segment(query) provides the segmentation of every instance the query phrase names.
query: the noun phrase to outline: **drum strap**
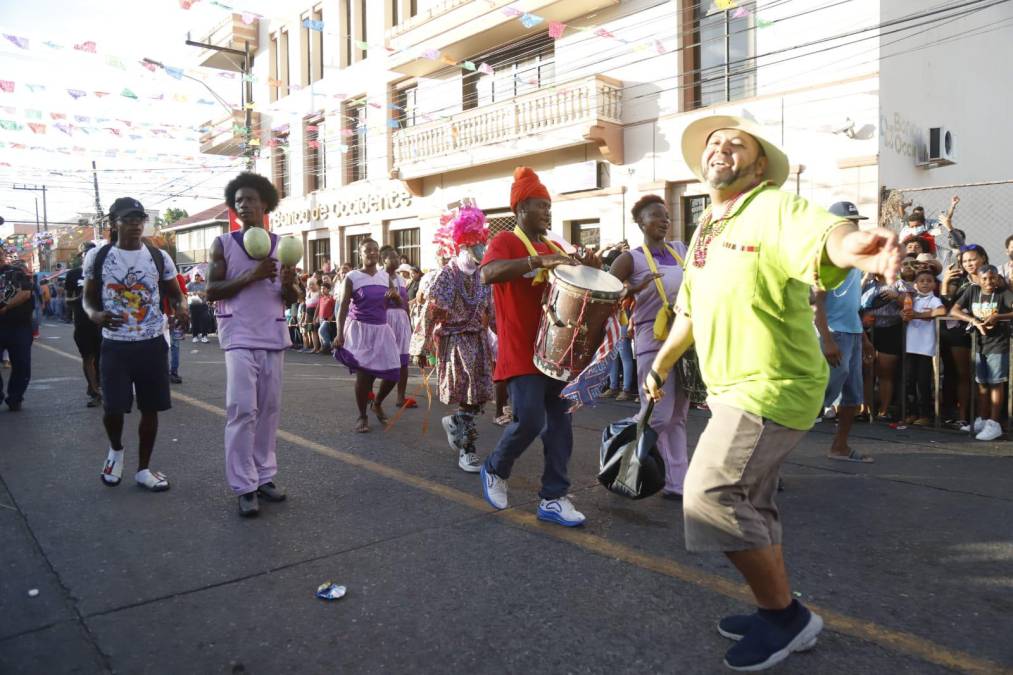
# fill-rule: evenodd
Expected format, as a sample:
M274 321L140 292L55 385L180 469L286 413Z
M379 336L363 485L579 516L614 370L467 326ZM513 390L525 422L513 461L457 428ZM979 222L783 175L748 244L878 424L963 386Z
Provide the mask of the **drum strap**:
M513 232L521 241L527 250L529 256L538 256L538 253L527 236L519 226L515 226ZM531 285L535 285L544 283L547 277L548 270L541 268L537 272ZM544 236L540 238L557 254L566 255L564 251L560 248L551 240Z
M663 305L656 316L653 329L655 340L664 341L667 337L674 317L674 313L667 298L662 280L656 277L654 283ZM649 247L645 245L641 247L651 274L658 274L658 268ZM683 260L671 245L663 244L681 267L685 267Z

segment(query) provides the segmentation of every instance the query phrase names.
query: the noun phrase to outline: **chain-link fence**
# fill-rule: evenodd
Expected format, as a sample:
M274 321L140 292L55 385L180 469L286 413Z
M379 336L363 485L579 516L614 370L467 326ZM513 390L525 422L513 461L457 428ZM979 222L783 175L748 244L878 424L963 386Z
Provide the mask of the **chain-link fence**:
M1013 202L1013 180L1003 180L977 183L959 184L930 187L884 189L881 201L880 222L898 231L907 224L902 215L904 206L908 215L914 207L922 206L928 221L936 220L951 207L951 199L958 196L959 202L954 211L952 225L966 233L966 244L976 243L984 247L989 254L990 262L999 265L1008 259L1005 249L1005 239L1013 233L1013 218L1010 214L1010 206ZM948 263L948 238L944 227L932 231L936 236L942 262Z

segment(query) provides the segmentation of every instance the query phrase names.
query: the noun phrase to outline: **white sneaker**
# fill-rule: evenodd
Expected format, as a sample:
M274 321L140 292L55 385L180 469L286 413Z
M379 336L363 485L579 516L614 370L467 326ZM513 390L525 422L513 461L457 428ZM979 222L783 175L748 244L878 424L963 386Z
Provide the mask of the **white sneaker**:
M448 443L451 448L459 452L464 452L463 442L464 432L463 425L457 422L454 415L443 416L441 420L442 426L446 433Z
M965 424L960 426L959 430L965 433L972 432L976 434L980 433L984 427L985 421L982 417L977 417L972 424Z
M196 343L199 341L199 337L198 336L194 336L192 339L193 344L194 343Z
M480 470L483 483L483 493L487 502L495 508L501 510L508 508L508 490L507 481L498 477L494 474L488 472L483 464Z
M575 527L583 524L586 519L584 515L575 509L567 495L559 498L551 500L547 500L543 499L538 507L537 514L538 519L556 523L568 527Z
M477 454L470 452L462 451L459 456L458 466L464 471L470 473L477 473L481 471L482 463Z
M204 343L208 343L209 341L206 335L201 337L201 342Z
M823 412L822 417L823 420L833 420L837 418L837 413L833 406L827 406Z
M999 423L990 419L984 421L983 428L975 437L977 440L988 441L995 440L1004 434L1003 429Z

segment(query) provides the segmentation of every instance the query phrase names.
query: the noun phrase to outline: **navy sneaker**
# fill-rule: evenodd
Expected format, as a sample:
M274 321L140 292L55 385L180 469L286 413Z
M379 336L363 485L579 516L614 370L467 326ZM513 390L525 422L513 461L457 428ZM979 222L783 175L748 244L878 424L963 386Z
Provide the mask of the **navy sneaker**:
M808 650L816 644L818 635L824 626L820 616L812 612L799 603L795 617L785 626L776 625L762 616L735 646L727 651L724 662L726 666L737 671L758 671L767 669L786 659L791 653Z
M738 641L742 639L753 625L757 622L761 620L758 614L754 613L749 615L732 615L724 617L718 621L717 628L719 634L728 639Z

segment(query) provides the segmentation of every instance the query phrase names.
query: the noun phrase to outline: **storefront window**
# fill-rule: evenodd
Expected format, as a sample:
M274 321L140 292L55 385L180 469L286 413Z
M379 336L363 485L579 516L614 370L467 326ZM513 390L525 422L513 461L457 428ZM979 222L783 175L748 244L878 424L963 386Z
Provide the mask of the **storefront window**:
M330 248L330 239L318 239L310 241L310 262L309 271L318 271L323 270L326 264L331 261Z
M362 241L370 237L368 234L361 234L357 235L348 235L346 238L346 261L351 265L353 269L358 269L361 265L361 260L359 252L359 247Z
M410 264L416 267L420 267L420 256L421 252L420 239L420 228L411 228L393 231L393 245L398 251L400 255L408 257Z
M600 247L600 221L597 219L584 220L572 221L570 225L570 241L574 246L593 247L597 248Z
M682 196L683 234L684 242L688 243L698 227L703 213L709 204L710 200L709 196L705 195Z

